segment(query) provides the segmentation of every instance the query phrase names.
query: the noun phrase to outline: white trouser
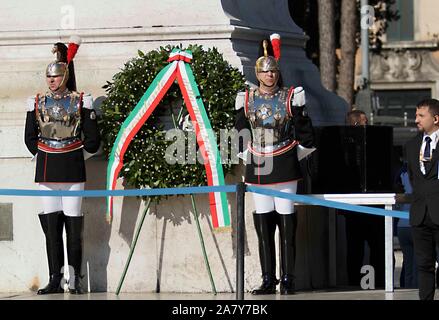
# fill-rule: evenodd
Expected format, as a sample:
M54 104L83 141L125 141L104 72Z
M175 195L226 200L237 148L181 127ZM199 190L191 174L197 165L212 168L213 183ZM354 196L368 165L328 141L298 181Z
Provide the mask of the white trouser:
M82 197L56 197L50 196L48 197L44 196L41 197L43 205L44 214L46 214L59 211L63 211L65 215L73 217L82 216L81 207L82 201ZM69 191L80 191L84 190L84 183L39 183L40 190L46 190Z
M260 214L267 213L276 210L280 214L290 214L294 213L294 201L286 199L270 196L254 193L252 193L256 212L254 213ZM297 181L290 181L292 182L281 183L266 185L258 185L261 187L278 191L294 194L296 194L297 190Z

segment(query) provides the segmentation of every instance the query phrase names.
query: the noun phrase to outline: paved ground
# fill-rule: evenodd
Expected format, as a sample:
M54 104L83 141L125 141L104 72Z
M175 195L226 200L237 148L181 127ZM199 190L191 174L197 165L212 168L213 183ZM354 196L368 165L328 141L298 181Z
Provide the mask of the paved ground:
M0 300L103 300L215 300L235 300L237 294L233 293L220 293L216 295L209 293L192 294L184 293L121 293L119 296L114 293L91 293L83 295L58 294L41 296L36 295L34 292L25 292L21 293L0 293ZM246 293L244 298L246 300L324 300L418 300L418 290L414 289L397 289L392 293L387 293L383 290L359 290L353 291L348 288L338 288L333 290L305 291L298 291L295 295L287 296L276 295L256 296ZM400 251L396 249L395 254L395 287L399 288L399 278L402 260L402 255ZM439 299L439 294L435 296Z
M236 296L234 293L220 293L216 295L209 293L196 294L178 293L122 293L118 296L113 293L93 293L82 295L58 294L39 296L32 292L26 293L0 293L0 300L95 300L234 300ZM346 291L342 290L326 291L315 291L299 292L294 295L288 296L274 295L256 296L246 293L244 299L247 300L418 300L418 294L417 290L411 289L398 289L391 293L387 293L382 290L374 290Z

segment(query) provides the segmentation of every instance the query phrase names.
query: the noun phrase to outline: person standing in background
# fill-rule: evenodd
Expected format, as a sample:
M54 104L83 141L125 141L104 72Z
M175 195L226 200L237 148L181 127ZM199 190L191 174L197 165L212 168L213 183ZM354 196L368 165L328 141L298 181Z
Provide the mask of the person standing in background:
M384 224L384 217L380 216L352 212L341 210L338 212L345 216L346 226L347 250L347 265L348 281L349 285L359 287L361 280L361 270L364 264L365 254L365 243L369 248L369 263L374 269L375 273L375 287L384 287L385 271L385 259L384 236L385 231ZM346 117L347 125L355 127L363 127L368 125L368 119L364 111L356 109L349 112Z

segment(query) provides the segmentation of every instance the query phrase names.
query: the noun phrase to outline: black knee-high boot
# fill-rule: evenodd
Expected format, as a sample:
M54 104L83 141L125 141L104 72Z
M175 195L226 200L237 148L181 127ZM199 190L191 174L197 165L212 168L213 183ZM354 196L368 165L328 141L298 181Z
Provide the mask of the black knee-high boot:
M62 234L64 225L64 216L62 212L54 212L47 214L39 214L39 218L46 240L46 250L48 259L49 273L49 282L47 286L38 290L37 294L41 295L46 294L59 293L63 293L64 291L60 284L63 277L62 269L64 265L64 251Z
M294 294L295 288L295 239L297 220L296 213L291 214L279 214L279 218L278 223L279 223L280 243L282 275L280 282L280 293L283 295Z
M259 254L263 281L260 287L252 291L252 294L258 295L267 294L274 294L276 291L276 286L278 282L276 278L275 244L275 240L274 238L276 227L276 212L272 210L272 212L260 214L254 213L253 215L255 228L257 233L259 246Z
M81 285L80 281L82 277L81 273L82 259L82 251L83 245L82 241L83 235L83 227L84 217L82 216L75 217L65 216L66 234L67 242L68 264L73 268L74 274L70 275L69 292L72 294L83 294L84 291Z

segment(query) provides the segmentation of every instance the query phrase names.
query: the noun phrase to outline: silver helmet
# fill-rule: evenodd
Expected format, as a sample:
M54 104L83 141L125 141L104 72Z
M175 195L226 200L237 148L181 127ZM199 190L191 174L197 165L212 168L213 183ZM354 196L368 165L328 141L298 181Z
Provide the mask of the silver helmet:
M266 38L262 43L263 55L257 59L255 66L256 73L261 72L274 71L278 71L280 70L278 62L280 55L278 50L278 46L280 39L279 34L274 34L270 36L270 43ZM269 49L274 53L269 54Z
M74 58L81 42L80 38L76 36L72 36L69 40L68 48L65 44L59 42L54 44L52 51L52 53L56 54L56 59L47 65L46 70L46 76L64 76L60 87L66 84L69 90L74 91L76 90L76 85L73 62L73 58Z

